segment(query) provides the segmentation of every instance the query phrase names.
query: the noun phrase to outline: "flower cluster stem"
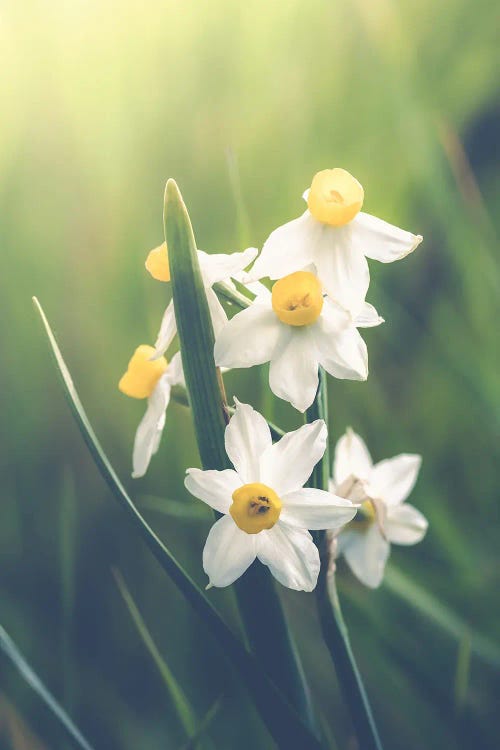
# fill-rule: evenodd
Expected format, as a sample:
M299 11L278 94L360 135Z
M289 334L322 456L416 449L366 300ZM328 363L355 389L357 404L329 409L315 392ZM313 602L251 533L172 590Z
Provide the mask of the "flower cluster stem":
M323 636L336 670L342 694L350 712L361 750L383 750L366 692L351 648L348 630L343 617L333 575L328 575L328 553L325 533L321 532L316 539L320 549L321 567L316 592L317 607ZM328 425L328 407L326 377L321 368L318 390L313 403L306 413L306 418L309 423L321 417ZM328 490L330 463L328 447L322 459L316 466L310 481L310 485L319 489Z

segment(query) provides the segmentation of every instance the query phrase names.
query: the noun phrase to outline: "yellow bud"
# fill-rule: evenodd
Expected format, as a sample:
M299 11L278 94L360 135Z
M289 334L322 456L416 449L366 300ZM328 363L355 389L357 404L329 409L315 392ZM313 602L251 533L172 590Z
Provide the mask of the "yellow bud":
M233 502L229 509L230 514L238 527L249 534L255 534L273 527L279 518L282 506L280 498L270 487L260 483L246 484L234 491L232 498Z
M333 226L342 226L353 220L362 207L364 198L364 190L360 183L346 170L338 168L319 171L313 178L308 198L308 207L312 216L321 222Z
M166 282L170 281L170 272L167 247L165 241L163 244L150 251L145 262L145 266L151 276L157 280Z
M141 345L135 351L128 364L127 370L120 380L118 386L120 391L129 396L134 398L141 399L150 397L158 381L167 369L168 365L165 356L155 360L150 360L155 351L153 347L146 345Z
M304 271L299 271L284 277L276 282L272 289L272 308L280 320L288 325L297 326L309 325L317 320L321 313L323 305L322 287L320 281L314 274Z

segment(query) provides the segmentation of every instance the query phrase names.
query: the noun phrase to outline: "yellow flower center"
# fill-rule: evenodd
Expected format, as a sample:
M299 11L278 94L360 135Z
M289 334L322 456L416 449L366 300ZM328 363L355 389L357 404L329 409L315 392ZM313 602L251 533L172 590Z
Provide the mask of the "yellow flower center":
M376 514L374 504L370 500L366 500L361 505L357 512L357 513L352 522L353 528L360 530L366 529L368 527L376 520Z
M278 318L286 324L294 326L304 326L315 322L321 314L323 303L322 285L314 274L304 271L298 271L282 278L275 283L272 289L272 307Z
M346 170L338 168L319 171L313 178L308 198L308 207L312 216L321 222L333 226L342 226L353 220L363 206L364 190L360 183Z
M229 509L230 514L238 527L249 534L255 534L273 527L279 518L282 506L280 498L270 487L260 483L250 483L243 486L234 491L232 498L233 502Z
M151 396L158 381L167 369L168 365L165 356L155 360L150 360L156 351L153 347L146 345L141 345L135 351L128 364L127 370L120 380L118 386L120 391L131 397L139 399L147 398Z
M163 244L150 251L144 265L152 277L160 281L166 282L170 281L170 272L167 247L165 241Z

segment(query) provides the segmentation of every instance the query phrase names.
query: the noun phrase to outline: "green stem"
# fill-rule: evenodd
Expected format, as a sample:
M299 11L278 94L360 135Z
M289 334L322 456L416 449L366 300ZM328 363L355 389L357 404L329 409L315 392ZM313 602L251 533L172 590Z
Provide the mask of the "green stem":
M347 628L342 613L336 589L334 576L328 577L328 552L326 535L322 531L316 539L320 549L321 567L316 592L318 612L324 639L335 667L343 696L351 714L352 721L362 750L383 750L362 680L351 647ZM328 408L326 376L320 367L318 390L314 402L305 414L308 422L321 418L328 424ZM317 465L310 479L310 485L319 489L328 490L330 464L328 446L322 459Z

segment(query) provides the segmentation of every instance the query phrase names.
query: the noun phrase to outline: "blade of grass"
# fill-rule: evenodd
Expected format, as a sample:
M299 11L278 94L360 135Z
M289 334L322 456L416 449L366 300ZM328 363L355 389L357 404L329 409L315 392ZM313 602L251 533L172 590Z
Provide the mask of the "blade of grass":
M221 375L214 362L214 334L205 290L200 270L196 244L188 212L176 183L171 178L166 185L164 214L165 236L169 254L173 299L184 372L201 460L204 469L221 470L233 468L225 452L224 430L229 417ZM264 566L255 562L235 585L239 610L251 648L268 670L271 677L284 692L305 719L312 731L317 732L308 688L298 654L270 573Z
M232 662L239 673L264 721L279 747L288 748L292 746L298 750L320 750L321 744L304 724L288 701L253 655L248 652L224 621L212 604L153 531L130 498L115 472L101 446L90 424L47 319L39 302L34 298L34 304L44 328L70 408L96 466L111 490L113 497L117 500L156 559L220 644L224 653Z
M84 750L92 750L92 746L86 740L63 708L46 687L27 661L12 639L2 626L0 626L0 649L3 653L13 665L24 680L29 686L39 697L63 727L75 745Z
M153 660L164 682L176 711L178 717L188 737L195 733L197 726L196 715L180 685L177 681L169 666L161 654L119 570L112 569L113 574L116 584L134 624L145 646Z
M199 742L202 736L207 730L221 709L222 705L222 696L220 696L211 706L206 713L193 736L188 739L186 743L183 744L179 750L196 750Z

